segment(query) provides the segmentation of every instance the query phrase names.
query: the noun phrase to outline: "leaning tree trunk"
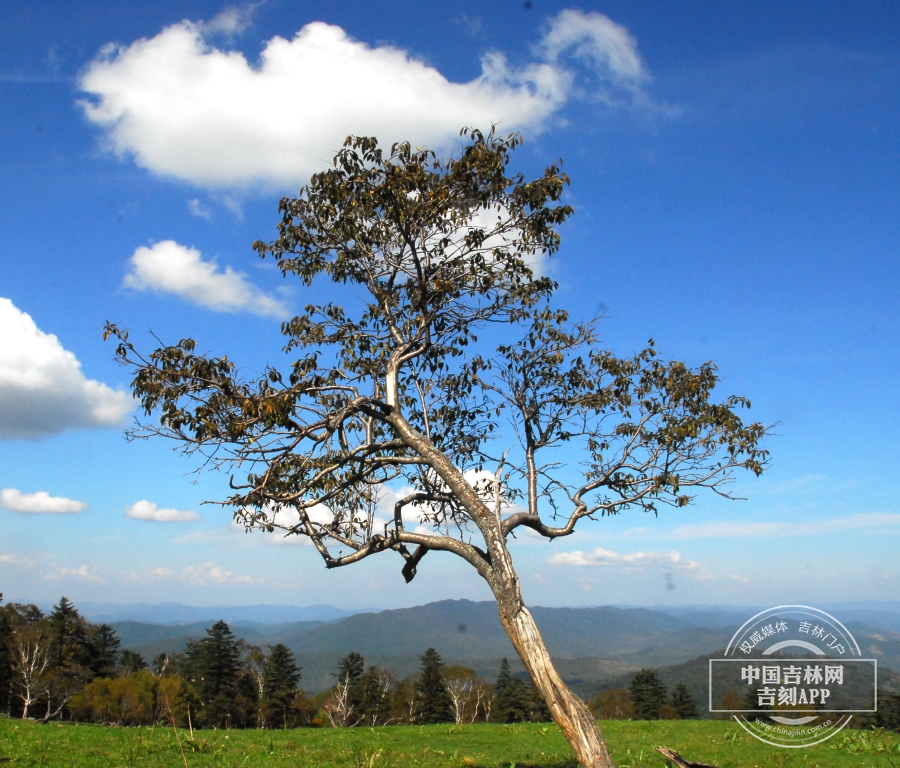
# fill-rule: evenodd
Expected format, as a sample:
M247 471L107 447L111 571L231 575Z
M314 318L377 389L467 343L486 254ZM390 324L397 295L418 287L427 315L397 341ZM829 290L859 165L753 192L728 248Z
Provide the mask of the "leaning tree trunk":
M501 622L538 690L546 703L555 722L559 725L583 768L615 768L596 719L582 700L568 689L553 665L535 621L522 600L518 582L509 553L504 544L497 542L499 546L491 547L493 575L491 586L497 600Z
M559 725L583 768L614 768L597 721L584 703L567 688L553 665L533 618L522 600L519 584L501 525L499 503L494 514L459 470L424 436L411 427L407 421L395 413L390 420L402 439L430 464L445 482L458 501L464 506L482 533L488 552L488 565L482 562L473 563L490 587L497 600L501 622L537 688L544 699L555 722ZM395 368L386 378L386 400L395 408L399 409L396 393L397 376Z

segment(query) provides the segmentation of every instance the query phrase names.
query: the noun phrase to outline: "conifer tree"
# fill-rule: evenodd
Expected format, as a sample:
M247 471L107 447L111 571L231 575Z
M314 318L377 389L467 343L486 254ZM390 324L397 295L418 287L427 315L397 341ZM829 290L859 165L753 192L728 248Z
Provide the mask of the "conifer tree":
M642 669L635 674L629 689L633 705L635 718L641 720L652 720L659 719L662 706L666 703L667 695L666 687L655 670Z
M356 652L351 652L338 661L338 671L336 675L339 680L343 682L349 680L357 680L364 674L365 666L365 660L363 656Z
M528 707L527 714L527 719L531 722L548 722L552 720L552 715L543 698L534 683L526 683Z
M0 712L8 712L11 688L13 679L11 642L12 638L12 623L6 608L0 605ZM4 596L0 592L0 604Z
M252 727L255 723L257 726L260 713L260 694L257 681L252 673L247 669L243 669L239 675L236 686L233 714L235 723L243 728Z
M287 727L293 723L291 705L296 694L301 677L301 667L298 666L291 650L283 644L279 643L274 646L265 661L263 684L263 697L268 714L267 723L270 727Z
M681 719L695 719L699 717L699 714L694 696L686 684L679 682L672 691L670 704Z
M363 702L362 680L365 670L365 658L357 652L351 652L338 661L338 670L336 674L338 685L347 686L346 697L346 706L348 710L346 720L347 724L354 725L358 724L362 718Z
M53 609L48 618L52 636L54 667L61 668L79 666L87 667L90 661L85 622L72 602L67 597L62 596L59 602Z
M417 722L425 724L452 722L452 703L449 696L443 674L443 662L437 651L433 648L428 648L421 658L422 665L415 686L418 702Z
M132 650L126 649L121 652L120 659L120 666L123 672L127 675L132 675L142 670L149 669L146 661L140 654Z
M393 678L392 674L386 670L371 665L360 680L361 703L360 712L363 725L374 726L386 723L391 717L391 704L390 691Z
M504 657L501 662L500 671L495 685L494 696L494 705L492 711L492 716L496 721L504 723L523 722L529 719L530 701L531 697L527 684L519 677L511 674L508 660Z
M65 717L68 703L93 677L91 666L91 649L89 635L92 628L83 618L70 600L63 595L47 619L48 631L50 642L50 662L41 680L43 715L42 719L46 721L60 716Z
M187 644L185 658L186 675L198 690L203 707L203 719L206 724L221 726L227 725L235 712L238 680L240 673L240 654L236 640L227 623L220 620L207 630L207 637Z
M116 669L121 641L113 627L104 623L96 627L87 638L88 647L89 667L92 677L108 678L114 676Z

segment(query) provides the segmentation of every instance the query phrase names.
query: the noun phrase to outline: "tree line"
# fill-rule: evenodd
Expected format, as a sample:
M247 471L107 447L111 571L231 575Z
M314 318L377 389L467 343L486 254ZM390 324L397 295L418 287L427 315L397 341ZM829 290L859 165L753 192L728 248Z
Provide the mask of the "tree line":
M330 725L337 727L401 724L467 723L491 721L505 723L550 721L550 714L534 685L511 673L508 660L502 659L499 675L493 685L487 683L470 668L456 665L445 665L437 651L431 647L421 657L421 666L417 675L397 680L390 671L373 666L365 667L364 656L353 651L339 661L335 685L319 697L322 712Z
M694 719L701 717L694 694L685 683L677 683L670 692L655 670L642 669L634 675L628 688L611 687L593 699L590 705L592 713L600 720L623 719L631 720ZM900 732L900 694L893 690L885 689L878 692L878 711L872 715L856 716L853 721L854 727L865 728L875 727ZM744 699L736 691L727 691L715 709L753 709L757 706L755 692L748 692ZM730 719L731 715L715 714L711 716L720 719Z
M316 704L299 690L300 672L288 647L278 644L266 651L236 638L224 620L214 624L203 639L189 641L181 654L159 654L149 663L138 653L121 647L121 641L112 625L89 623L65 596L47 615L35 605L13 603L0 606L0 711L9 717L34 718L45 722L56 719L135 725L164 721L188 727L278 727L303 724L315 715Z
M591 710L600 720L615 719L655 720L662 719L696 719L700 717L695 698L686 684L680 682L670 692L656 671L648 669L642 669L634 675L628 689L611 687L602 693L591 702Z
M535 686L512 674L505 658L496 682L490 686L467 667L445 665L436 650L428 649L422 656L419 674L397 680L391 671L366 664L363 655L353 651L339 661L332 688L311 698L300 686L302 671L289 647L280 643L265 649L236 638L225 620L214 623L203 638L188 641L182 654L159 654L149 663L138 653L121 647L121 641L112 625L88 623L69 599L63 596L48 615L33 604L0 604L0 712L10 717L136 725L164 722L188 728L286 728L327 725L342 727L402 724L545 721L551 718Z
M552 718L534 684L511 672L508 660L503 658L497 678L491 685L466 666L445 665L435 648L425 650L418 673L399 680L390 670L367 664L359 652L351 652L338 661L333 687L312 697L301 688L302 671L290 649L282 643L264 648L237 638L224 620L211 625L203 638L188 641L182 654L159 654L149 663L135 651L120 648L121 641L112 625L88 623L66 596L46 616L36 605L4 604L0 593L0 713L10 717L136 725L163 723L192 728L286 728L328 726L335 727L492 722L546 722ZM635 674L628 688L609 688L591 702L592 713L599 719L691 719L700 717L695 697L683 682L669 691L655 670L643 669ZM900 695L885 692L871 724L900 731Z

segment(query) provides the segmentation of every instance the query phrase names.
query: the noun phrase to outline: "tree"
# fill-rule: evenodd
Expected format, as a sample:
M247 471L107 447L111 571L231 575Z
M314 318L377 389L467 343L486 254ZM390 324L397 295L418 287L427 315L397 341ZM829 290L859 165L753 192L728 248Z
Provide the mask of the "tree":
M111 677L115 674L121 641L113 627L104 623L93 628L87 637L88 655L88 667L93 678L106 678ZM129 651L122 651L123 660L126 653L134 653ZM147 668L145 663L142 668Z
M339 680L328 693L322 704L322 708L332 727L345 727L357 725L359 721L352 703L350 695L351 680L347 679Z
M339 660L338 665L338 670L335 674L339 681L348 681L353 682L357 681L363 676L365 669L365 660L363 656L357 652L350 652Z
M0 609L0 678L5 678L5 685L0 694L4 708L11 716L13 702L17 700L21 703L24 717L28 716L28 708L35 702L39 692L39 683L50 664L50 643L48 627L42 611L36 605L11 603Z
M877 726L888 730L900 732L900 694L894 693L879 693L878 711L875 718Z
M460 666L453 666L444 668L444 677L448 694L451 701L454 720L457 724L474 721L478 715L478 703L476 691L481 682L473 669Z
M722 699L716 702L713 708L716 710L730 710L753 709L757 708L757 702L755 697L748 705L745 705L745 701L737 691L729 690L724 694ZM712 718L717 719L728 720L732 719L733 715L725 712L712 713Z
M553 302L554 282L532 269L560 247L556 229L573 211L559 202L568 179L555 164L533 181L506 171L520 138L468 130L460 156L445 160L401 142L385 153L372 138L349 138L329 169L313 176L297 198L282 199L278 239L253 246L307 286L327 281L344 294L339 302L310 306L282 327L291 361L285 373L272 365L256 378L246 378L228 357L199 354L191 337L143 356L120 327L108 323L104 335L118 338L117 358L133 370L132 389L147 414L159 417L130 433L131 438L165 436L212 467L232 472L233 495L222 501L247 528L309 537L328 569L347 566L383 552L399 555L408 582L430 552L452 553L471 565L493 591L503 627L581 764L592 767L612 765L595 719L558 675L523 598L509 546L510 536L524 526L551 540L573 533L577 524L634 508L656 514L662 505L686 506L694 489L705 487L727 497L726 483L736 468L761 473L767 456L759 445L767 430L759 424L744 425L737 413L748 401L732 396L715 403L716 369L710 362L694 369L677 362L661 362L653 346L622 359L599 348L595 321L573 322ZM393 504L387 524L379 516L379 504L398 486L413 489ZM404 525L412 516L432 531Z
M666 704L667 694L667 689L656 671L648 669L641 669L633 677L629 690L635 718L641 720L653 720L660 719L661 708Z
M271 650L265 661L265 668L263 680L262 698L265 703L268 727L288 727L292 720L291 707L301 679L301 668L296 663L294 655L287 646L278 642Z
M53 662L55 667L88 666L90 653L86 633L86 623L74 605L67 597L63 596L48 617L53 645Z
M264 684L266 671L267 655L260 646L252 645L242 639L237 642L241 655L241 661L245 678L253 682L254 692L253 697L257 704L256 719L256 727L261 728L267 727L268 708L265 701L264 690Z
M415 681L413 677L407 677L396 683L391 694L391 722L405 724L414 724L417 720L418 699L415 687Z
M98 678L85 686L72 700L72 708L78 718L121 725L148 725L152 723L157 707L157 695L159 680L146 670L134 675L115 679L105 678Z
M417 718L417 723L428 724L449 722L453 720L452 713L452 706L443 674L444 665L440 656L434 648L428 648L421 657L421 668L415 684L418 699Z
M50 662L41 682L42 697L46 706L43 718L45 722L63 714L68 704L81 688L93 678L91 635L94 628L83 618L70 600L63 596L47 618L51 648Z
M146 661L139 653L125 648L120 655L120 666L125 675L132 675L142 670L149 669Z
M491 712L494 720L504 723L523 722L542 722L550 719L550 714L539 693L534 686L527 683L520 677L512 675L510 671L508 660L503 657L497 681L494 687L494 700Z
M333 727L344 727L358 725L363 719L362 706L363 700L362 681L365 670L365 658L357 652L351 652L339 660L337 672L333 674L338 680L324 703L323 708Z
M12 644L12 664L15 681L14 690L22 705L22 719L28 718L30 707L37 701L42 689L42 682L51 663L52 649L52 642L46 618L34 622L20 624L14 632Z
M682 719L695 719L699 717L699 713L694 696L686 684L680 683L673 688L671 696L670 704L677 714Z
M391 699L390 694L393 681L393 674L388 670L371 665L360 679L360 690L361 698L360 707L361 723L372 727L385 724L391 720Z
M524 682L518 677L511 674L508 659L504 657L501 661L501 665L497 680L494 686L494 701L492 709L493 718L497 721L503 723L521 722L526 720L527 706L527 691Z
M9 714L10 695L13 678L13 645L13 627L10 615L5 606L0 605L0 710ZM4 597L0 592L0 604Z
M624 719L632 719L634 715L633 704L628 690L612 687L600 694L591 704L591 709L597 718L602 720L613 719L617 720Z
M151 670L158 678L177 673L168 654L161 652L154 657Z
M238 681L240 674L240 653L236 640L227 623L220 620L207 629L207 637L187 643L185 655L185 675L197 689L203 706L203 719L208 724L219 726L227 725L235 713Z
M338 685L345 689L345 703L347 710L347 717L345 725L356 726L363 718L363 678L365 671L365 658L357 652L351 652L339 660L337 673Z

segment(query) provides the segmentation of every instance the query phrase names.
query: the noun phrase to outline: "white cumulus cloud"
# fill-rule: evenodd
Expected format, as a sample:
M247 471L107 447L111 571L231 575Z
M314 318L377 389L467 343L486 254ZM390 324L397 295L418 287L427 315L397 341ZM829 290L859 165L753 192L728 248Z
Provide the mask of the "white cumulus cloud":
M621 553L599 547L590 552L578 550L553 555L548 562L557 565L574 566L617 567L636 570L645 570L649 569L681 572L699 579L709 579L715 577L699 563L685 559L679 552L673 550L667 553L648 551L650 552Z
M264 44L257 63L250 63L241 52L214 47L209 40L211 28L200 22L183 21L129 45L107 45L81 76L80 87L89 96L80 103L88 120L103 129L109 149L153 172L213 190L295 187L324 166L348 134L377 136L386 145L399 139L440 150L455 146L460 126L502 124L503 129L541 131L574 94L598 95L605 104L649 105L641 89L649 78L630 33L601 14L567 10L550 20L545 36L534 48L534 60L514 67L500 51L483 55L481 75L467 83L454 83L407 51L388 45L371 46L351 38L339 27L319 22L307 24L291 39L275 36Z
M148 572L149 576L165 580L174 580L179 582L188 583L199 586L214 584L243 584L256 583L260 581L247 575L237 575L226 569L211 563L206 563L201 565L185 567L179 574L167 568L158 568Z
M11 565L18 565L23 567L30 568L34 565L30 560L19 555L7 553L0 553L0 564Z
M199 515L193 511L184 511L172 508L159 508L156 504L146 500L141 500L126 508L126 516L133 519L158 522L185 522L199 519Z
M8 488L0 491L0 505L11 511L24 514L55 514L78 513L86 509L88 505L83 502L61 497L54 497L43 491L29 494L25 494L13 488Z
M42 332L28 314L18 309L9 299L0 298L0 433L0 439L36 438L78 428L119 426L132 407L132 401L128 393L116 391L101 383L86 378L75 355L63 348L56 336Z
M86 581L98 583L103 581L99 576L91 572L91 567L87 565L82 565L77 568L70 568L60 567L43 577L48 580L60 580L64 579L69 580L73 578L80 579Z
M122 283L127 287L142 291L152 290L161 293L170 293L198 305L220 312L248 312L262 316L284 318L289 314L286 306L280 301L268 295L248 281L247 276L228 267L222 271L215 262L204 260L199 250L181 245L171 239L146 247L138 247L129 261L130 270Z

